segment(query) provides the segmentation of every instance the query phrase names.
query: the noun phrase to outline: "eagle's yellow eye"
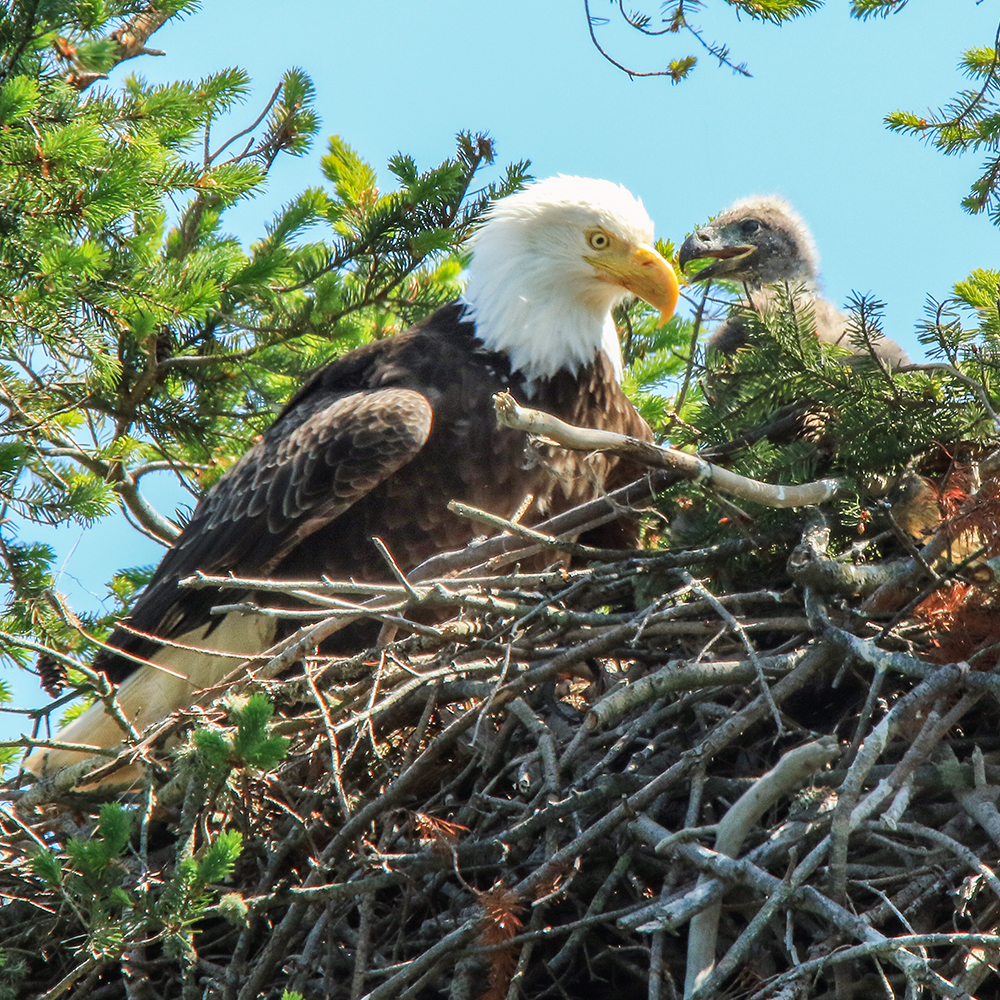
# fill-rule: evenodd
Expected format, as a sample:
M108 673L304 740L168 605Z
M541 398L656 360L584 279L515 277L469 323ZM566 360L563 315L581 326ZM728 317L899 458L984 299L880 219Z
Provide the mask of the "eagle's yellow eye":
M587 240L589 245L592 249L599 250L607 249L610 245L610 238L607 233L601 230L596 230L587 234Z

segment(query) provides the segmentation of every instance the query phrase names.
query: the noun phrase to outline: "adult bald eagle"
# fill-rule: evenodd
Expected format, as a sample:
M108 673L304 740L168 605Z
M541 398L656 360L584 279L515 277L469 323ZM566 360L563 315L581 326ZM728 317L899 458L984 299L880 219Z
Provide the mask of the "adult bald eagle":
M535 497L524 521L532 523L582 502L641 474L611 457L600 456L584 470L578 454L553 448L542 463L528 453L525 435L497 427L491 395L508 387L520 401L575 423L604 427L649 440L652 433L618 386L623 363L611 310L629 295L640 296L669 319L678 297L677 276L652 245L653 227L641 203L621 186L601 180L562 176L535 183L493 205L474 240L465 296L399 336L368 344L325 365L291 398L267 432L205 496L137 602L126 623L111 635L109 645L169 668L177 677L102 650L94 664L118 683L121 709L139 730L190 703L197 690L216 684L236 663L208 650L250 655L264 650L276 639L273 619L241 615L212 618L219 592L183 590L176 583L196 571L285 579L387 579L387 566L371 540L379 536L404 571L436 552L461 547L475 534L470 524L446 510L453 498L509 518L529 493ZM121 740L121 730L98 702L58 734L62 740L110 747ZM81 759L79 753L38 750L26 758L26 767L38 774ZM161 644L136 632L207 650L202 654Z
M785 200L775 196L757 196L738 201L719 214L711 224L696 231L681 247L679 258L682 267L694 259L714 258L713 262L695 275L695 280L718 278L743 282L750 298L750 290L785 282L796 296L796 305L807 306L813 315L818 339L847 348L854 354L866 353L852 346L848 333L848 318L819 293L818 256L812 236L804 222ZM746 324L738 314L721 323L706 343L706 351L730 354L749 342ZM909 364L907 353L894 341L882 337L874 345L877 355L887 364L894 368ZM776 292L765 287L750 300L760 309L775 298Z

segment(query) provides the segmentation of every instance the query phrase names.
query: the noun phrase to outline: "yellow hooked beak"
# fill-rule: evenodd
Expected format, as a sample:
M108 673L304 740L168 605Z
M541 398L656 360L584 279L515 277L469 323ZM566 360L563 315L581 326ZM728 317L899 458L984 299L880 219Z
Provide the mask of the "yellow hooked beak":
M600 273L601 277L626 289L660 311L658 326L663 326L673 315L679 296L679 283L673 268L653 246L646 244L638 246L614 239L609 247L599 252L585 257Z

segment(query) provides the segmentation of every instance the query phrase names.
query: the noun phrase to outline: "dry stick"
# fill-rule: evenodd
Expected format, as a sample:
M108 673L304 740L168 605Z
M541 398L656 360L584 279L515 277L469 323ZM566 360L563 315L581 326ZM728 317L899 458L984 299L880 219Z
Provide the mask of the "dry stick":
M645 905L621 923L624 928L647 933L660 929L671 931L688 923L700 911L725 895L727 887L722 882L714 881L701 887L695 886L677 891L665 901ZM747 853L742 859L763 867L768 867L786 860L790 850L795 849L813 830L823 827L823 822L806 823L798 821L787 823L766 842ZM694 839L715 832L715 827L699 828L694 826L690 831ZM683 839L683 830L673 835L678 841ZM648 834L637 830L637 835L648 840ZM669 832L658 826L660 838Z
M481 918L477 917L468 921L424 951L416 958L378 987L366 995L362 1000L400 1000L402 989L414 979L434 969L438 963L448 960L450 955L465 945L480 932Z
M871 926L867 921L835 903L811 886L801 886L790 893L789 902L828 921L847 934L882 951L909 977L916 978L937 990L939 994L952 1000L972 1000L943 977L929 970L925 961ZM729 859L698 845L676 841L669 850L680 859L732 884L747 884L766 897L783 891L783 881L743 859ZM661 839L668 831L643 817L643 838L652 843ZM764 996L775 996L771 988L798 976L806 963L771 981ZM843 960L840 952L823 958L821 968ZM951 943L954 936L941 935ZM851 948L844 955L853 953Z
M519 1000L524 994L524 981L534 950L537 938L530 938L520 947L515 971L511 977L506 995L506 1000ZM545 919L544 908L539 906L532 911L527 933L532 934L538 933Z
M18 807L25 810L59 799L65 793L69 791L83 779L109 763L106 756L93 756L62 768L54 774L39 780L18 799ZM117 760L118 754L116 750L113 755ZM95 754L104 752L99 750Z
M982 982L986 980L991 974L995 975L997 961L1000 956L1000 938L993 947L971 947L964 958L964 969L961 975L956 980L957 985L971 993L977 990Z
M508 709L536 739L543 764L543 792L555 795L558 790L558 779L554 745L550 729L538 716L522 698L516 698L509 703Z
M662 989L664 958L664 949L666 937L666 932L662 929L652 932L649 953L649 966L647 1000L660 1000ZM666 898L667 892L667 887L665 883L661 891L661 898Z
M973 748L973 771L974 791L958 786L953 787L952 791L955 797L969 816L973 818L990 837L996 846L1000 848L1000 812L996 805L996 791L987 784L984 759L980 746ZM945 766L950 770L957 770L960 766L958 759L949 745L945 749L947 759Z
M842 890L846 901L846 854L849 835L881 805L895 787L906 779L919 759L912 747L887 778L883 780L857 805L861 785L875 761L885 748L889 740L924 701L936 699L947 693L962 679L964 670L953 664L941 668L898 701L865 742L842 783L829 834L798 867L792 878L800 882L815 870L826 853L830 854L830 879L835 892ZM933 728L940 738L974 702L966 702L967 695L955 707L958 711L949 713L944 723Z
M894 822L905 812L914 782L915 773L920 764L930 759L934 749L983 696L982 692L964 693L944 716L940 716L937 706L931 712L920 733L899 763L889 775L888 781L901 786L892 804L883 814L883 821Z
M831 875L834 897L839 903L846 898L846 864L849 834L862 819L866 819L888 796L897 783L915 766L917 759L912 747L893 773L897 780L884 779L859 803L863 782L893 736L904 726L918 707L949 693L961 682L964 671L959 665L951 664L940 668L907 694L901 697L865 740L839 789L838 801L834 810L829 838Z
M591 788L584 791L569 791L564 799L551 804L544 809L531 812L525 818L520 818L512 825L502 829L496 838L499 842L508 843L531 837L536 831L598 804L614 795L613 788Z
M327 704L317 686L310 663L306 662L304 666L304 672L307 683L320 712L327 737L328 746L331 757L331 772L330 779L334 786L338 805L345 821L350 817L351 811L344 787L342 778L340 750Z
M603 913L605 903L631 865L635 851L635 846L629 846L618 860L603 883L594 895L588 906L584 919ZM582 944L585 936L586 925L574 928L560 950L547 965L550 972L557 975L568 965Z
M411 881L412 877L409 873L399 872L386 872L367 876L351 881L324 884L311 887L302 887L290 886L271 893L246 898L246 903L252 912L262 912L275 907L288 905L292 903L308 904L340 900L355 900L366 895L405 884ZM218 907L213 907L206 910L206 915L219 915Z
M883 891L869 882L859 880L859 884L864 886L881 899L882 903L905 928L909 934L916 934L915 929L905 915ZM877 957L873 957L873 963L883 989L888 997L895 997L890 982L882 964ZM835 989L848 982L844 973L846 967L843 962L834 966ZM919 954L926 959L926 950L921 949ZM791 914L789 910L788 917L791 923ZM868 919L874 925L875 921ZM800 961L796 955L796 962Z
M892 951L906 947L921 948L960 945L995 950L1000 946L1000 936L980 933L934 933L928 934L910 934L868 942L832 952L828 955L801 963L795 969L771 979L759 990L751 996L748 1000L770 1000L781 995L780 988L798 979L810 979L831 964L851 961L861 958L884 955L892 960ZM956 1000L977 1000L961 987L917 965L912 971L914 977L925 983L941 995Z
M399 770L407 768L414 760L419 748L425 737L438 704L438 698L441 691L441 682L439 681L431 687L424 704L420 718L410 734L404 756Z
M287 959L289 941L306 917L309 907L304 904L293 904L289 908L281 922L273 929L261 954L257 957L238 994L238 1000L258 1000L259 996L273 979L274 970Z
M423 587L418 591L411 587L412 600L426 608L470 610L485 613L541 617L555 625L564 626L572 625L598 627L627 619L627 615L601 612L572 612L548 606L561 598L556 594L534 603L525 603L521 595L512 600L488 591L477 593L471 587L459 589L436 582L433 587ZM252 601L243 601L233 604L213 605L212 613L246 612L281 618L321 618L326 615L356 618L360 616L397 623L403 622L412 630L422 630L432 636L441 635L440 629L434 629L387 614L385 610L403 611L411 605L411 600L397 601L390 605L380 604L381 611L370 610L375 605L351 603L302 590L287 589L285 594L320 606L317 608L297 611L281 607L264 607ZM378 596L372 599L380 601L387 596L378 584L367 588Z
M712 594L686 571L681 570L679 575L693 591L710 603L715 611L738 636L752 662L761 691L767 699L779 736L784 734L784 729L780 715L771 698L760 657L749 641L741 624Z
M887 833L899 832L908 833L915 837L927 839L955 855L976 874L982 877L1000 901L1000 878L968 847L944 833L917 823L888 823L884 822L865 823L861 827Z
M949 665L939 669L896 704L863 747L842 786L841 793L852 802L857 800L857 794L850 798L851 781L860 789L860 783L888 741L890 735L904 722L904 718L918 705L928 699L934 699L947 692L964 674L956 665ZM842 835L846 843L846 833L859 825L887 797L886 782L882 782L855 809L846 811L847 828ZM794 884L801 884L818 866L835 840L834 830L798 866L791 879ZM780 891L782 899L794 891L791 887L781 888L783 884L775 880L774 891ZM672 853L677 853L681 848L671 844ZM840 906L831 900L825 900L832 906ZM844 784L848 788L845 795ZM775 689L777 694L780 684Z
M590 501L535 526L534 530L557 536L598 526L620 517L622 509L633 503L649 501L675 478L662 472L651 474L603 497ZM352 618L336 618L303 628L270 648L243 662L217 685L216 689L226 690L249 673L252 678L266 679L275 676L302 658L311 654L325 640L351 623ZM531 548L531 542L507 534L469 545L464 549L431 557L409 573L408 579L411 585L482 565L501 556L522 555ZM205 578L196 574L179 582L180 586L206 586ZM377 610L388 599L378 598L364 604L365 609Z
M468 952L458 958L451 976L451 982L449 986L448 1000L473 1000L482 993L482 966L477 956Z
M372 918L374 906L374 894L366 893L361 898L358 906L359 914L359 925L357 935L357 944L351 985L350 1000L357 1000L361 997L372 951Z
M828 736L788 751L772 769L758 779L751 788L732 805L718 825L716 840L716 852L732 857L737 855L745 839L764 813L773 805L789 797L814 776L816 772L835 758L838 748L836 737ZM720 900L692 919L689 932L686 968L685 997L690 997L704 984L707 997L721 985L721 978L716 978L711 991L706 981L714 967L718 925L722 905ZM709 881L705 876L700 876L699 885Z
M237 986L243 979L251 946L257 942L263 921L254 917L251 908L251 917L241 931L225 975L222 1000L237 1000ZM305 839L304 831L296 830L285 837L269 855L268 866L255 888L259 894L287 876L288 855Z
M353 714L340 725L346 724L355 729L355 736L345 755L344 764L349 763L357 750L361 747L364 735L368 735L372 749L376 749L376 740L372 719L381 686L385 678L387 654L384 649L380 653L377 667L373 673L370 690L366 699L367 704L361 712Z
M329 843L322 856L304 881L303 889L315 889L323 877L324 870L346 855L352 843L375 819L394 806L408 794L413 783L423 779L426 772L462 733L473 726L479 714L479 707L468 710L446 728L417 758L407 771L397 776L383 793L356 812ZM255 1000L270 980L274 970L284 959L288 942L306 916L308 905L299 902L291 905L278 925L272 930L268 943L238 995L239 1000ZM426 970L423 960L447 941L454 939L462 944L477 931L477 922L473 921L446 938L371 993L369 997L397 997L402 987Z
M318 964L317 953L323 943L323 937L330 920L331 914L330 906L325 906L307 936L298 961L299 968L290 985L290 993L300 992L307 988L307 981L314 975Z
M542 411L521 407L510 393L496 393L493 398L499 424L512 429L525 431L557 445L575 450L609 452L624 456L651 467L670 470L682 478L695 481L741 499L753 501L766 506L782 508L819 505L835 496L840 486L839 480L830 479L794 486L761 483L714 465L696 456L609 431L574 426Z
M828 558L827 553L830 533L826 518L816 510L809 518L799 543L791 552L786 564L787 571L793 580L803 588L812 588L822 595L866 595L872 593L887 582L899 577L900 570L912 566L912 560L901 560L881 565L857 565Z
M734 684L750 684L758 677L758 672L786 673L797 665L806 654L800 650L791 655L758 657L758 665L747 660L692 663L688 660L671 660L655 672L640 678L632 684L624 685L614 689L592 706L587 715L584 726L589 730L605 729L616 724L627 713L640 706L651 703L672 692L696 690L700 688Z
M953 664L939 668L929 677L897 702L892 709L880 722L863 746L840 786L839 810L841 802L857 802L861 785L890 739L906 721L913 710L925 701L936 699L947 692L962 679L963 671L957 666ZM903 771L901 765L894 768L890 778L884 779L853 809L844 808L846 819L840 818L841 828L837 829L838 816L835 811L831 833L818 844L800 864L799 869L807 875L816 869L838 836L846 839L847 834L869 817L888 796L894 786L890 780L894 774L900 779L910 772L908 767Z
M726 633L726 629L720 629L718 625L706 622L675 621L657 623L643 630L642 638L661 639L672 637L689 637L693 638L720 637ZM772 618L762 618L743 621L740 626L744 633L763 632L782 632L803 635L809 631L810 625L806 616L779 616ZM564 633L562 638L565 643L577 641L599 634L604 626L593 626L570 630ZM754 680L759 676L755 673Z
M661 929L672 931L689 922L695 914L725 894L725 888L721 882L713 882L707 891L693 888L677 892L666 900L645 906L621 921L622 928L649 933ZM742 860L764 867L777 863L788 855L790 847L794 848L822 823L799 823L787 824L796 828L783 839L775 838L745 855ZM908 883L908 890L936 889L945 883L945 876L956 873L959 869L955 867L942 875L937 868L921 881ZM888 916L885 912L870 910L865 919L874 927ZM656 843L656 839L669 832L662 827L657 826L658 834L641 834L645 840L653 837L651 843ZM799 877L793 874L800 885L805 876Z
M459 736L475 724L481 710L478 706L467 711L452 723L421 753L408 771L399 775L382 794L358 811L330 842L318 864L306 879L306 888L313 887L321 877L322 870L347 850L354 839L373 821L405 797L413 783L422 780L424 774ZM610 822L595 824L572 844L553 855L548 862L514 889L521 894L548 878L566 862L570 864L580 849L579 845L600 836L602 827L610 829L622 822L633 808L644 806L647 795L654 798L663 789L682 777L687 767L696 764L692 757L690 762L682 762L638 793L625 805L616 808ZM280 957L286 942L304 917L301 908L293 905L275 930L263 957L240 993L240 1000L252 998ZM535 684L557 674L564 666L592 653L580 650L573 650L554 658L545 666L529 671L505 685L494 700L494 706L504 703ZM826 662L831 651L820 648L811 658L807 656L797 670L776 685L774 693L777 700L788 696L803 685ZM720 743L711 752L717 752L738 736L742 729L767 713L766 706L759 697L740 713L716 729ZM401 988L419 973L410 964L405 973L398 973L369 996L396 996ZM608 636L585 645L597 649L608 641Z
M0 740L0 749L25 749L30 747L63 750L75 752L88 753L94 756L114 757L118 756L118 750L110 749L90 744L65 742L52 739L37 739L25 736L14 740Z
M770 894L746 927L716 966L700 985L690 993L690 1000L709 1000L720 995L720 985L744 965L761 935L767 931L775 915L786 906L787 901L801 884L794 871L790 871L777 889ZM721 899L693 919L692 924L711 909L721 909Z
M940 698L929 710L919 733L907 750L902 760L884 780L886 789L898 788L894 801L883 813L883 820L890 820L891 815L902 815L912 785L912 776L917 765L929 759L932 749L947 732L981 696L965 694L947 715L943 725L940 713ZM847 898L847 843L839 844L835 839L830 866L831 897L842 904ZM853 811L856 801L850 794L842 790L839 801L844 801L847 811Z
M47 844L26 824L13 812L8 810L0 805L0 817L5 818L9 822L16 826L19 831L33 841L40 850L44 851L49 849ZM32 905L38 905L36 902Z
M533 526L534 530L554 537L576 533L605 524L620 517L622 512L635 504L647 504L654 499L659 491L676 482L678 477L662 470L653 472L604 496L597 498ZM410 583L434 579L487 564L499 557L524 554L534 546L530 541L505 534L468 545L464 549L431 557L409 574Z
M888 673L888 669L884 664L875 668L866 696L865 702L859 715L851 743L842 760L843 766L850 766L856 758L857 753L865 736L868 732L871 719L881 694L884 683Z
M607 495L580 505L535 526L534 530L554 535L572 533L598 526L619 517L623 508L635 503L646 503L678 477L658 470ZM326 619L315 626L304 627L271 648L242 663L212 690L227 690L249 672L252 677L263 679L273 677L316 649L323 641L350 624L351 619ZM467 545L464 549L431 557L408 574L410 584L433 580L444 575L470 570L501 558L514 559L532 551L531 543L507 534ZM639 552L635 557L664 567L687 566L724 558L751 549L756 543L752 540L741 539L724 545L677 553L648 553L648 560ZM180 581L180 585L197 588L209 586L221 587L237 584L233 578L206 577L200 573ZM285 590L289 585L272 581L246 581L258 589ZM327 587L370 591L371 587L358 587L353 584L327 583ZM369 602L372 609L377 610L377 602ZM383 586L383 592L393 593Z
M607 924L623 920L643 904L634 903L628 906L569 921L556 926L550 925L534 931L524 931L502 944L488 945L476 945L475 950L479 955L507 949L532 940L552 939L556 936L571 932L576 929L585 929L601 923Z
M37 997L37 1000L56 1000L72 987L81 976L108 964L108 959L103 957L91 957L72 970L50 990L44 994Z
M858 595L865 596L875 593L879 588L900 578L901 573L911 571L914 564L911 559L900 559L877 565L856 565L825 557L817 557L806 548L800 545L793 550L788 559L787 568L792 579L801 586L813 587L823 595Z
M605 559L609 560L625 556L627 551L596 548L579 543L571 539L558 539L537 530L452 499L447 506L450 511L475 523L480 523L492 528L508 532L514 536L522 538L544 550L554 550L580 558Z
M448 677L479 672L494 673L494 665L488 664L448 665L420 674L401 684L397 684L391 694L386 694L378 701L361 710L352 709L348 717L334 724L333 729L334 733L344 732L355 727L360 723L368 724L371 720L430 682ZM393 683L401 675L392 675L383 681L385 686Z
M519 895L530 896L535 888L553 877L573 862L593 842L607 836L618 826L644 809L661 794L685 778L732 743L749 727L769 715L769 706L763 695L759 695L743 709L718 724L697 747L683 754L680 760L591 825L582 833L514 887ZM814 647L794 670L775 685L772 692L775 703L779 704L806 685L814 675L832 663L837 653L832 643L824 643Z

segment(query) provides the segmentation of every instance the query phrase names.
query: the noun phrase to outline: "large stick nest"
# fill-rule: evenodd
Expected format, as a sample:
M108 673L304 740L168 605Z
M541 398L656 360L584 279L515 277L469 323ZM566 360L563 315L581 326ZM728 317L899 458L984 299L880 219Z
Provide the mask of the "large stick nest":
M316 608L285 656L261 665L234 700L174 717L100 773L142 758L146 776L128 796L132 834L98 863L84 848L111 844L110 813L94 831L110 786L87 792L79 776L6 792L0 847L0 996L118 1000L203 997L251 1000L294 992L308 998L669 998L688 995L751 998L997 995L1000 823L996 668L1000 623L992 574L978 556L959 575L936 572L911 552L829 560L822 521L789 511L783 531L695 550L598 552L512 533L514 554L482 562L483 544L458 559L466 567L373 590L321 582L294 588ZM291 741L274 767L253 767L239 749L240 696L263 691L277 707L271 729ZM367 614L396 627L396 636L351 658L301 654L373 596ZM234 830L243 842L229 877L200 884L193 866ZM521 573L517 544L573 551L575 568ZM212 731L231 748L224 766L206 767L190 730ZM425 609L415 632L398 628L416 604ZM982 504L997 506L995 479L978 496ZM45 846L49 865L27 860Z

